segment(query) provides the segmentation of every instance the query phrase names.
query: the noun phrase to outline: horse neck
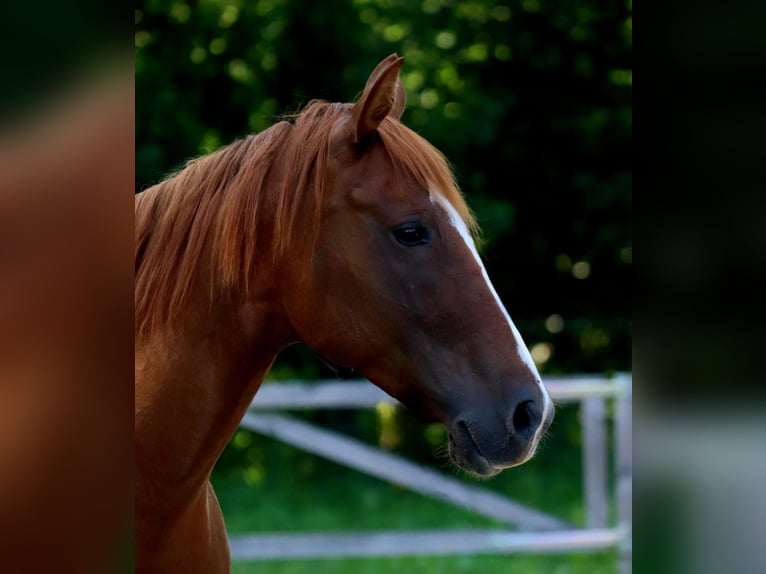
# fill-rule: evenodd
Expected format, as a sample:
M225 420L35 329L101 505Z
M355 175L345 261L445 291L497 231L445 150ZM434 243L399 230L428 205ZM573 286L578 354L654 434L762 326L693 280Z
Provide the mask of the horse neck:
M208 233L193 252L198 257L188 297L171 330L159 327L136 345L136 450L138 478L147 477L138 500L159 507L181 503L203 488L215 463L237 426L278 352L297 338L283 305L283 290L293 287L279 276L274 261L274 215L278 210L282 181L289 166L282 160L271 166L259 188L258 200L252 204L234 201L226 204L229 210L221 216L233 217L250 208L257 221L249 221L257 231L257 243L254 256L232 268L250 269L247 280L222 286L222 260L215 238L222 236L223 231ZM292 129L284 123L272 140L257 145L273 145L262 159L269 162L280 156L278 134ZM167 191L161 186L151 193L161 194ZM152 227L154 219L146 218L147 226ZM154 232L149 227L147 237ZM297 228L305 227L298 221Z
M238 295L217 299L212 306L209 301L210 285L203 281L196 285L186 313L173 330L154 334L136 345L136 455L139 481L146 479L138 488L144 490L138 498L160 515L176 510L204 486L216 461L233 433L280 349L295 339L284 315L272 272L265 265L252 285L247 300Z

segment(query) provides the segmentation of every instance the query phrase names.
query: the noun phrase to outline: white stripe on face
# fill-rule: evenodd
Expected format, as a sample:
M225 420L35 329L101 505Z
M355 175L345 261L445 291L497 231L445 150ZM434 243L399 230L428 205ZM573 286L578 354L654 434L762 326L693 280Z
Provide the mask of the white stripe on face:
M432 189L430 193L431 201L443 209L447 214L451 224L458 232L473 255L481 270L483 276L490 291L494 297L500 310L506 319L517 346L520 358L533 374L542 394L544 403L541 423L531 444L536 445L540 438L539 434L543 431L543 423L548 417L553 405L548 392L542 383L541 378L534 362L521 336L501 301L492 283L489 278L484 265L479 255L472 237L465 223L450 202L440 193ZM534 449L527 455L529 459L534 453Z

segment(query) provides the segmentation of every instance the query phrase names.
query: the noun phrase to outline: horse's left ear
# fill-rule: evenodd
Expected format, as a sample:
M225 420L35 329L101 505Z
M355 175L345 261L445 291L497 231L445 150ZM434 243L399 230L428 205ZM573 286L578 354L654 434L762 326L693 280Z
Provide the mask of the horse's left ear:
M396 119L400 118L405 106L405 93L399 77L399 73L404 59L394 54L381 61L369 77L362 96L359 101L355 103L352 111L355 128L354 143L361 143L373 132L374 132L385 117L390 115Z

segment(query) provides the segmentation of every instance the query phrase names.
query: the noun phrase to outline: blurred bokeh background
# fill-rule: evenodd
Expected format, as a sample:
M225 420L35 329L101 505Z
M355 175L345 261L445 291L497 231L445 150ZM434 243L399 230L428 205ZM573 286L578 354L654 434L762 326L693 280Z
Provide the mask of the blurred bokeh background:
M371 69L392 51L406 57L402 75L409 101L402 121L432 142L452 162L463 190L485 233L485 258L494 283L545 372L609 371L630 369L629 281L632 259L630 220L631 198L631 2L566 1L466 2L370 0L311 2L264 0L253 2L204 1L197 3L157 0L140 3L136 13L136 179L139 190L157 182L185 160L269 127L280 114L296 110L313 98L347 102L358 96Z
M631 272L632 6L630 1L569 0L447 1L369 0L306 2L284 0L232 1L145 0L137 3L135 14L136 142L136 191L149 187L190 158L269 127L281 114L298 110L310 100L351 101L360 93L368 75L380 59L395 51L406 58L401 76L409 99L402 121L434 144L451 161L463 191L484 231L483 254L492 280L530 348L542 374L609 373L631 370ZM490 521L423 498L241 429L220 459L213 478L231 532L449 527L492 525ZM534 460L483 485L572 521L582 520L581 430L576 408L562 407L545 445ZM401 570L427 572L615 572L616 556L610 553L580 555L396 559L317 563L281 562L237 566L241 572L390 572ZM438 426L424 426L403 409L371 411L330 411L301 413L303 417L452 473L443 451L445 432ZM307 348L288 348L271 371L270 379L311 379L334 376Z

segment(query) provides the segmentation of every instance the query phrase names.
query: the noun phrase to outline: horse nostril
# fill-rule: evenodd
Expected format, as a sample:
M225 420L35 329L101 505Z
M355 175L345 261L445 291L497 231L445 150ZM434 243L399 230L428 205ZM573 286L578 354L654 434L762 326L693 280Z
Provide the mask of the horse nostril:
M529 427L530 423L530 417L527 405L532 401L526 401L517 406L513 416L513 424L514 430L521 432Z
M527 400L518 404L512 415L512 424L511 433L525 439L529 439L537 429L540 423L541 416L538 409L533 401Z

